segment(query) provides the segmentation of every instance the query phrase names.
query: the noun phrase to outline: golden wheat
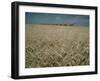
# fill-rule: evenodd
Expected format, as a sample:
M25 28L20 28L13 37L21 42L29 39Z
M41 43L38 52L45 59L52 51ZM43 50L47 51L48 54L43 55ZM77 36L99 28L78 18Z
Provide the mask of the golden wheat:
M45 25L40 25L28 24L27 26L26 24L25 35L25 66L26 68L43 67L48 67L65 66L72 66L85 65L89 65L89 28L87 27L68 26L63 26Z

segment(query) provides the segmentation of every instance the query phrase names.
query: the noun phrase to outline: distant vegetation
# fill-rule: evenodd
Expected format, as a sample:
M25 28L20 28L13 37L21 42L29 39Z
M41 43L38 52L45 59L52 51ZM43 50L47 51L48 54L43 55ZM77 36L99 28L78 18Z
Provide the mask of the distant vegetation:
M76 24L39 24L42 25L51 25L62 26L74 26Z

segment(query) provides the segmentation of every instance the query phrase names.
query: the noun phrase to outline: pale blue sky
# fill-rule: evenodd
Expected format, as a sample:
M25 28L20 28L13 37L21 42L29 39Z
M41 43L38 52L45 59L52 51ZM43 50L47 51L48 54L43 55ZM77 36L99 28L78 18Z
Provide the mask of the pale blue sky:
M89 26L89 16L87 15L78 15L64 14L58 14L44 13L38 13L26 12L25 14L26 24L66 24L66 23L78 25L85 26Z

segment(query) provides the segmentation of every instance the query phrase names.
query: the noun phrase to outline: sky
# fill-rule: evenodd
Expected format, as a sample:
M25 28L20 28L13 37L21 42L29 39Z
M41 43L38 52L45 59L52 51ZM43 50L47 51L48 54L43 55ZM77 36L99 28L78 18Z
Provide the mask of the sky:
M59 14L45 13L40 13L26 12L25 15L25 20L26 24L73 24L83 26L89 26L89 16L87 15L78 15L64 14Z

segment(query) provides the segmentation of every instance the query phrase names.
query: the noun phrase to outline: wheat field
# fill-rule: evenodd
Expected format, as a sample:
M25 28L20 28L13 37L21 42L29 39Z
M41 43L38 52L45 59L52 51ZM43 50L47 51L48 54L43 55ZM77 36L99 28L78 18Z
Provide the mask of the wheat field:
M48 25L30 24L26 24L25 31L25 68L45 67L51 67L68 66L74 66L89 65L89 27L70 26Z

